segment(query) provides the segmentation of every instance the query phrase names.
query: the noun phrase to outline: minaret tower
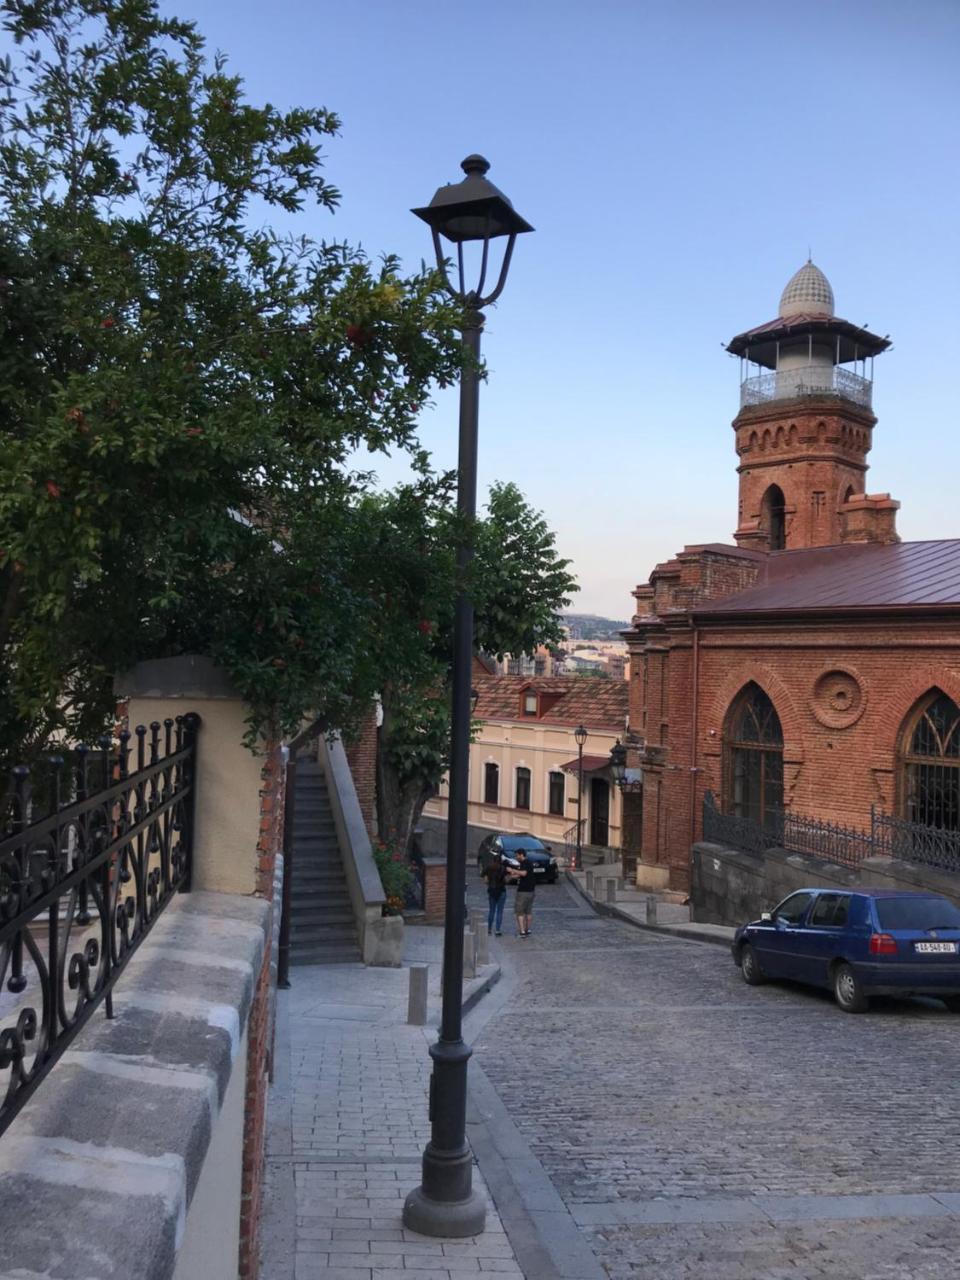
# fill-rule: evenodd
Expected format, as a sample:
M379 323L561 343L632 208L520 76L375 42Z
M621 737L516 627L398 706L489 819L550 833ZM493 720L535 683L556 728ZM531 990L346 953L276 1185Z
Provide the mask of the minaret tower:
M735 539L740 546L773 551L833 545L848 540L849 520L842 509L868 503L875 517L878 502L897 509L886 494L866 498L864 482L875 417L871 409L873 359L890 345L889 341L835 316L833 291L824 273L809 260L785 286L777 319L736 336L726 349L741 358L741 408L734 422L739 466L739 519Z

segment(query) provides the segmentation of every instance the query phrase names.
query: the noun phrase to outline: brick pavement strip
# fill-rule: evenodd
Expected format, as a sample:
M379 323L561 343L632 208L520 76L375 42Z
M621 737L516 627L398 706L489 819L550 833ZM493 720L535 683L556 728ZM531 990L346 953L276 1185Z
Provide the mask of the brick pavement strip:
M428 1048L436 1030L406 1026L405 973L348 965L292 969L292 989L280 995L276 1059L276 1083L271 1095L262 1280L417 1280L465 1280L486 1273L523 1278L489 1195L487 1229L482 1236L456 1242L435 1240L404 1229L401 1214L404 1197L419 1182L421 1152L429 1136L427 1097L430 1063ZM482 1177L475 1171L475 1186L486 1195Z

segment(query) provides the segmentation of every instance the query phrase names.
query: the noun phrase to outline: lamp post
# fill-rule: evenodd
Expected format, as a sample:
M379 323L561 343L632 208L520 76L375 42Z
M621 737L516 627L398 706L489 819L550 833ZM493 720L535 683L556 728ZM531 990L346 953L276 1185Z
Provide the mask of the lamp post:
M575 870L582 871L582 820L583 770L583 749L588 736L587 730L581 723L575 731L574 735L578 748L578 782L577 805L577 832Z
M627 819L625 798L627 794L643 795L643 771L638 769L628 770L627 765L627 748L618 737L610 753L609 766L614 782L623 797L623 810L621 842L621 863L625 881L628 875ZM639 820L642 816L642 812L633 816Z
M485 1201L472 1190L472 1160L465 1133L467 1063L472 1050L462 1040L463 946L473 634L473 607L466 582L474 548L467 540L457 547L458 592L454 619L450 784L448 819L442 1011L439 1037L430 1049L433 1065L430 1092L431 1137L423 1153L421 1185L406 1198L402 1221L410 1229L432 1236L470 1236L484 1230ZM463 527L469 531L476 514L476 488L480 338L484 321L483 308L495 301L503 291L517 235L534 229L514 211L511 202L485 177L490 165L482 156L472 155L462 162L464 180L439 188L429 206L412 211L431 227L438 268L448 292L463 308L462 334L466 358L461 376L457 508ZM485 295L491 240L506 236L507 240L496 286ZM472 241L482 246L477 284L468 289L463 246ZM456 287L450 280L441 237L456 245Z

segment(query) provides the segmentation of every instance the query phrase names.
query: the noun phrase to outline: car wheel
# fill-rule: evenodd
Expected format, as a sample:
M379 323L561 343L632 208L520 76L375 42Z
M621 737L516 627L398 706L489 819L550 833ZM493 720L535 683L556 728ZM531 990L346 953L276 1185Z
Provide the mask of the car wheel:
M833 974L833 992L836 1002L843 1011L850 1013L863 1013L869 1008L869 1000L865 993L861 982L851 965L841 962L835 968Z
M740 961L741 973L744 981L749 985L759 985L766 981L755 950L750 944L746 944L741 948Z
M948 1010L953 1013L960 1013L960 996L955 995L943 997L943 1002Z

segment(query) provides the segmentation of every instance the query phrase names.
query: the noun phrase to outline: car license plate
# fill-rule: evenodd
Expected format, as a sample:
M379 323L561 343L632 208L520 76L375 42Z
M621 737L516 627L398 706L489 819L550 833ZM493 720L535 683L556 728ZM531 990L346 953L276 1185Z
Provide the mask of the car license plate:
M539 865L534 867L534 874L543 874L545 871L545 867Z
M957 943L944 941L942 942L919 942L915 943L915 952L926 954L933 953L946 953L955 954L957 951Z

